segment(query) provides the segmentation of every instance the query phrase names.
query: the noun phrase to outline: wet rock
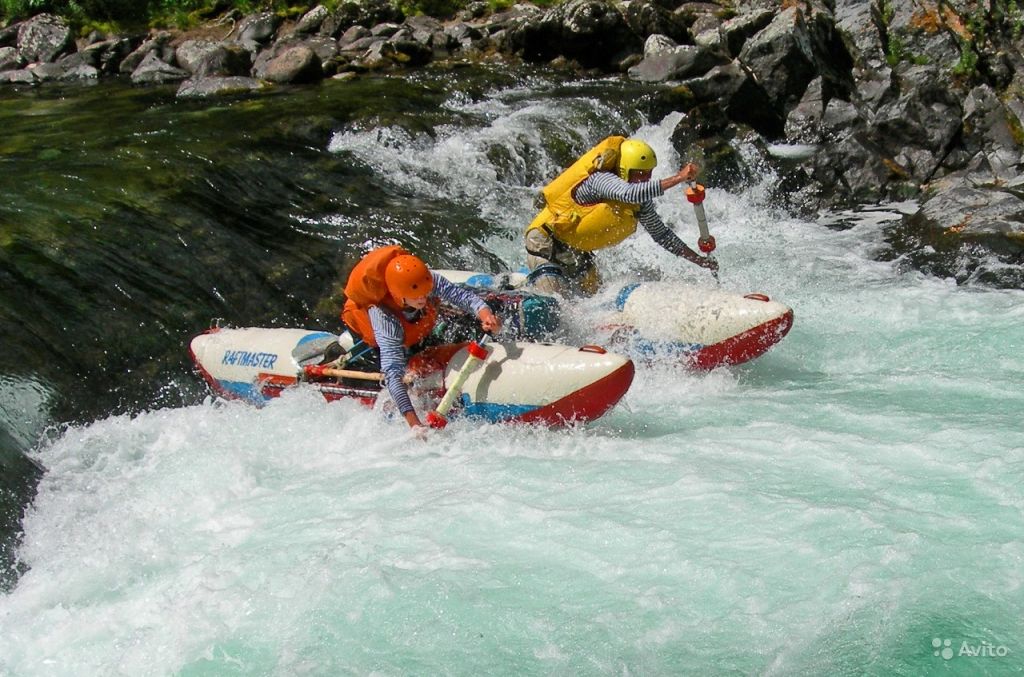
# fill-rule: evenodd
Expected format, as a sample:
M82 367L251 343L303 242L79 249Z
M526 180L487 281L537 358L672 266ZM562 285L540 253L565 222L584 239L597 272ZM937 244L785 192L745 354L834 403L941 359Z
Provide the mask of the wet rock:
M245 94L263 89L265 85L255 78L234 76L227 77L204 77L185 80L180 86L176 94L177 98L203 98Z
M712 103L723 111L728 119L749 125L767 138L772 139L780 138L784 128L784 121L772 103L769 96L751 74L736 61L715 67L702 77L686 80L683 83L693 94L698 103Z
M533 61L549 61L557 56L575 59L584 67L608 67L625 54L640 51L643 42L629 27L615 5L605 0L571 0L565 4L554 7L538 20L524 24L514 42L521 45L524 58Z
M808 16L797 7L792 7L777 15L768 27L758 33L743 46L738 59L752 74L768 95L780 114L786 114L800 101L808 84L820 75L837 90L847 91L853 88L849 72L853 62L833 32L829 17L820 14Z
M190 76L190 72L172 65L160 59L155 52L148 52L138 67L131 74L132 82L138 84L148 84L174 82L186 79Z
M822 141L822 120L827 102L823 92L823 78L817 77L809 84L799 104L790 111L785 124L785 136L788 141L794 143L817 143Z
M904 219L903 223L888 232L886 238L889 250L882 255L883 260L900 259L906 267L919 269L926 273L954 279L959 283L975 282L998 287L1024 288L1024 195L1019 182L1014 185L988 185L975 183L970 177L964 177L936 195L927 199L916 213Z
M255 75L259 78L276 83L303 83L316 81L323 78L322 62L319 56L306 45L300 45L287 49L255 70Z
M133 51L125 57L118 68L119 73L130 74L134 72L151 53L158 59L168 64L176 63L175 49L171 44L172 34L162 30L144 41Z
M69 81L91 81L99 79L99 72L97 66L99 62L99 53L86 51L79 52L62 57L57 62L39 64L33 68L33 73L37 80L42 81L52 80Z
M19 25L17 36L17 45L21 57L26 63L37 62L53 62L58 57L73 50L74 44L72 31L67 23L63 18L50 14L40 14Z
M880 107L872 117L873 132L880 146L891 150L894 160L900 163L900 154L907 162L901 164L915 182L923 183L929 180L961 128L962 108L954 93L942 82L937 68L930 66L912 66L899 73L900 96L895 100ZM914 149L926 151L928 156L917 154L912 154Z
M66 62L42 63L32 68L33 74L38 81L42 82L51 80L68 81L96 81L99 76L98 70L92 65L76 60L70 63Z
M730 63L730 59L723 54L707 49L685 45L661 50L647 56L637 65L629 69L628 74L631 79L643 82L661 82L703 75L716 66Z
M281 19L274 12L264 12L243 18L235 30L235 39L241 43L252 43L263 44L271 40L281 23Z
M373 44L359 62L363 67L373 70L388 69L394 67L409 67L423 65L432 59L433 51L426 46L412 40L387 40Z
M640 36L648 36L659 34L667 37L677 44L693 44L693 39L687 23L662 6L641 0L633 0L625 5L622 10L625 21L631 31Z
M37 81L31 70L27 69L20 69L0 72L0 82L4 82L10 84L35 84Z
M125 37L118 38L117 37L91 43L82 49L81 53L90 55L89 62L96 67L102 75L114 75L118 73L122 62L133 49L132 39Z
M738 57L747 41L749 39L767 27L775 15L775 10L760 10L728 19L717 29L722 36L724 44L730 56L734 58Z
M176 49L176 59L179 66L194 76L248 76L252 63L252 55L237 43L196 40L182 42Z
M316 33L323 25L330 15L329 9L322 5L318 5L305 13L296 24L293 30L295 34L304 35Z
M987 85L980 85L971 90L964 102L963 131L961 142L964 149L971 157L967 164L967 170L973 174L986 174L986 180L994 182L1009 182L1020 176L1024 167L1024 145L1024 125L1019 115L1023 110L1016 112L1000 100L992 88Z
M0 47L0 71L7 71L19 69L25 66L25 62L16 48L8 46L6 47Z

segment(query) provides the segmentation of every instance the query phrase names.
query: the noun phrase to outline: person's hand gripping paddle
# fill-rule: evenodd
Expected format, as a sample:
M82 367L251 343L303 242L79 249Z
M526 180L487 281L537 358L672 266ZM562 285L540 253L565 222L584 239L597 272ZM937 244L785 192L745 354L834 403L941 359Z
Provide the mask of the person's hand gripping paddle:
M705 190L703 185L691 181L686 190L686 198L693 206L700 233L698 241L698 248L708 258L713 260L712 252L716 249L715 239L709 233L703 202L705 198ZM712 273L716 281L719 279L717 269L712 269Z
M490 339L489 334L484 334L479 340L470 342L467 346L468 356L464 363L434 411L429 412L426 417L428 425L433 428L444 428L448 422L446 416L461 392L462 388L469 376L489 355L486 345Z

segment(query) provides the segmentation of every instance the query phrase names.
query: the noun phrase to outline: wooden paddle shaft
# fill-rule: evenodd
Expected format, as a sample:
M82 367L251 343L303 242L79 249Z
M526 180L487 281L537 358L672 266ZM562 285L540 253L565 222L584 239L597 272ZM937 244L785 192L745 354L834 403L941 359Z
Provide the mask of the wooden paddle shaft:
M308 370L307 373L311 375L319 375L337 378L347 378L380 382L384 379L383 374L376 372L367 372L354 370L326 367L318 367L314 370ZM408 374L403 377L403 382L408 384L413 382L413 377Z

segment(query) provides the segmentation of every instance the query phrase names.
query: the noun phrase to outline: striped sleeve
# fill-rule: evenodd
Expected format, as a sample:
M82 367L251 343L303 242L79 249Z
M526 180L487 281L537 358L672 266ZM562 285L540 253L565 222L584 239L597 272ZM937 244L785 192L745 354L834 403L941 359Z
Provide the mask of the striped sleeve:
M688 252L692 253L691 249L665 224L657 213L652 202L648 202L640 210L638 217L641 224L653 238L655 242L671 253L680 256L685 256Z
M653 199L664 194L659 181L654 180L638 183L630 183L613 174L606 172L596 172L582 182L577 188L575 194L576 200L581 204L590 204L610 199L629 204L639 205L638 220L644 228L661 247L678 256L684 256L692 251L662 220L655 210Z
M404 414L414 409L406 387L402 380L405 373L407 362L406 351L404 345L404 331L397 317L386 309L373 305L369 310L369 317L380 352L381 373L384 377L384 384L400 412Z
M664 194L659 181L654 180L637 183L630 183L609 172L595 172L579 184L574 191L574 198L578 203L583 205L596 203L606 200L613 200L629 204L642 205Z
M476 316L483 308L487 307L485 302L472 292L462 287L455 285L435 271L433 275L434 285L432 295L444 302L455 306Z

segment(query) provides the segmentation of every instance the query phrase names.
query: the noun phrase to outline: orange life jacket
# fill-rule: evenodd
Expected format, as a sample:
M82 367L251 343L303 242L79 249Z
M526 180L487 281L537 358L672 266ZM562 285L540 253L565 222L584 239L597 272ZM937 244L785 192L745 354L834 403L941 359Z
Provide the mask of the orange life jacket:
M398 256L410 253L399 246L393 245L376 249L365 255L351 272L344 291L347 298L340 317L345 325L371 346L378 347L369 316L369 309L374 306L386 308L392 312L401 324L404 331L403 346L410 347L420 342L429 335L435 324L437 316L437 305L432 297L428 297L427 305L418 319L410 321L405 318L401 308L388 291L385 281L385 271L389 263Z
M527 228L527 232L536 228L547 228L554 237L576 249L584 251L593 251L614 245L625 239L636 231L639 206L610 200L586 205L576 202L573 192L578 185L596 171L618 171L619 149L626 137L612 136L602 141L564 171L542 191L546 205Z

